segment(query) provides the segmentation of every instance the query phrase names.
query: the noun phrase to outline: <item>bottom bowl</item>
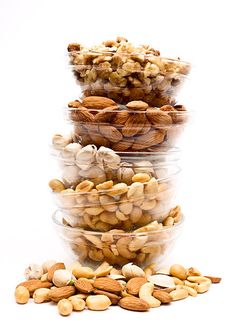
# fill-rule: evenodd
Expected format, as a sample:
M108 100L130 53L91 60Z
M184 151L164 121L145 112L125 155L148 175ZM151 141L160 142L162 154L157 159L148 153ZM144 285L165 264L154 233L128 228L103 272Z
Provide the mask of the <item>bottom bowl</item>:
M96 266L102 262L105 261L112 265L121 266L130 262L132 262L142 267L154 262L159 264L164 261L171 251L182 228L184 220L183 215L178 218L178 222L171 225L164 225L155 221L132 232L125 232L120 229L114 229L105 233L84 230L80 228L74 228L66 224L61 211L56 211L53 215L53 223L58 234L70 255L84 265L89 266Z

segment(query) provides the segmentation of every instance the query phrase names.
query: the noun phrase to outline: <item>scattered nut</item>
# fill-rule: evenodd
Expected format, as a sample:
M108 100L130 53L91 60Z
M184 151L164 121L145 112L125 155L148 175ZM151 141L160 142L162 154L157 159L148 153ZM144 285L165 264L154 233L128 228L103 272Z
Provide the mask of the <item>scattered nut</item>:
M30 296L30 294L27 288L23 286L18 286L15 290L15 301L19 304L24 304L28 303Z
M71 314L73 310L73 304L67 299L62 299L58 302L57 306L59 314L63 316L67 316Z
M26 268L24 274L25 274L25 278L26 280L35 279L41 279L41 278L43 274L43 269L41 265L35 264L31 263L33 264L30 264L28 268Z

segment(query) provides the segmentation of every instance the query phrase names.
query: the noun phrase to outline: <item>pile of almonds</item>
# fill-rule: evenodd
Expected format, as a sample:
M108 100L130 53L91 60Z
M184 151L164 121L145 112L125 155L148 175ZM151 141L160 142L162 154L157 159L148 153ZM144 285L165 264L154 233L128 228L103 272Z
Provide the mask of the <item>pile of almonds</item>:
M154 147L162 145L174 146L176 140L182 132L187 119L187 115L186 108L182 105L164 105L159 108L153 106L149 106L146 102L139 100L129 102L125 105L119 105L111 99L99 96L90 96L82 99L82 101L76 100L68 104L69 119L73 122L75 135L81 138L81 145L96 144L98 147L103 146L110 147L116 151L137 151L151 149Z
M26 304L31 297L38 304L45 302L51 302L57 304L59 314L66 316L70 315L74 311L81 311L87 308L91 310L105 310L111 305L117 305L125 309L133 311L146 311L153 308L192 296L194 297L198 294L204 293L208 291L212 283L219 283L221 278L209 276L204 276L195 268L186 268L177 264L172 265L168 270L156 270L156 264L149 264L144 270L131 263L124 265L120 270L115 268L104 262L96 269L81 266L78 261L66 267L64 263L50 260L45 262L42 266L37 264L30 264L25 271L25 281L17 285L15 292L15 301L20 304Z
M160 52L148 45L135 46L125 38L121 37L117 37L117 39L104 41L103 43L89 48L77 43L69 44L68 49L68 53L73 72L85 96L95 95L108 97L120 103L126 103L133 100L142 100L156 106L174 102L174 96L186 77L190 70L190 64L176 59L169 59L160 56Z

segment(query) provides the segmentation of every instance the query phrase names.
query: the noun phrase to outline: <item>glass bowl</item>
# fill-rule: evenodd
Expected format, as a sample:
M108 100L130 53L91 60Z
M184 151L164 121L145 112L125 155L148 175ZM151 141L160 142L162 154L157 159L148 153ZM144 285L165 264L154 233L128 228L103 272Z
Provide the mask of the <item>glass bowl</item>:
M87 231L80 228L73 228L67 225L60 211L56 211L53 215L53 221L56 231L64 245L68 253L72 258L77 260L84 265L91 266L97 265L106 260L110 265L115 265L119 267L127 263L132 262L142 267L154 262L159 265L168 256L174 245L181 231L183 224L183 214L176 224L170 225L163 225L155 222L144 228L129 233L118 229L103 233L94 231Z
M70 49L68 53L70 66L73 72L74 76L80 87L84 96L105 96L114 100L118 103L125 104L133 100L142 100L154 106L158 106L175 103L175 97L190 71L190 64L179 59L174 59L163 57L158 53L147 53L137 52L138 48L133 52L128 53L119 49L114 51L107 48L99 50L94 49L92 50L87 49L77 50L75 47Z
M95 97L88 97L80 102L79 100L69 103L69 107L66 110L67 119L73 126L74 134L79 138L82 145L94 144L98 147L105 146L117 151L145 151L154 149L161 146L173 147L177 145L191 117L191 112L187 111L183 105L166 105L159 108L155 107L149 107L144 110L134 109L129 109L128 106L136 103L137 107L140 105L147 105L141 101L130 102L127 106L123 105L116 105L102 109L93 104L91 108L85 99L94 98Z

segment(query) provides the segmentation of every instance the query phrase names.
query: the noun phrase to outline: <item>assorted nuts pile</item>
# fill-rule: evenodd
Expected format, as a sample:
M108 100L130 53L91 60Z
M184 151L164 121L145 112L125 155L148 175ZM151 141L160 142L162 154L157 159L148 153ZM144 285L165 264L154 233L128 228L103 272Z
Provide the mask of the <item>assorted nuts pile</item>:
M117 37L117 39L105 41L101 44L89 48L77 43L69 44L68 49L69 60L75 77L81 88L83 93L86 97L91 95L100 96L105 96L123 104L133 100L142 100L155 106L173 103L175 94L186 77L190 70L190 64L179 59L171 59L160 56L160 52L148 45L135 46L126 39L122 37Z
M124 309L132 311L147 311L151 308L156 308L169 303L187 298L189 296L195 297L199 294L204 293L208 291L212 283L219 283L222 278L210 276L204 276L195 268L186 268L181 265L175 264L168 269L156 269L156 265L153 263L142 269L132 263L125 264L121 269L115 268L106 262L101 263L95 270L89 267L84 267L80 263L76 262L66 267L64 263L50 260L41 265L31 263L25 271L25 281L17 285L15 292L15 299L18 304L26 304L31 297L36 304L48 302L56 304L59 314L63 316L68 316L74 311L81 311L85 309L96 311L102 311L107 309L111 306L119 306Z
M146 102L139 100L129 102L125 105L119 105L109 98L96 96L85 97L82 101L78 100L68 103L68 115L74 126L75 135L79 137L82 145L92 144L109 147L116 151L137 151L151 149L161 145L173 146L183 131L188 118L188 114L184 105L164 105L159 108L150 106Z
M81 229L82 225L73 228L68 224L66 215L56 212L54 215L54 221L56 229L67 249L72 255L73 259L77 259L84 264L94 266L105 260L110 264L120 266L133 261L136 265L144 266L152 262L156 262L160 263L171 250L176 239L179 235L182 228L182 216L179 205L172 209L162 224L155 221L129 232L128 232L123 225L123 229L116 228L109 230L109 224L98 220L96 228L103 232L88 231ZM107 217L106 221L109 222L110 215L106 213ZM128 228L132 225L128 223Z

